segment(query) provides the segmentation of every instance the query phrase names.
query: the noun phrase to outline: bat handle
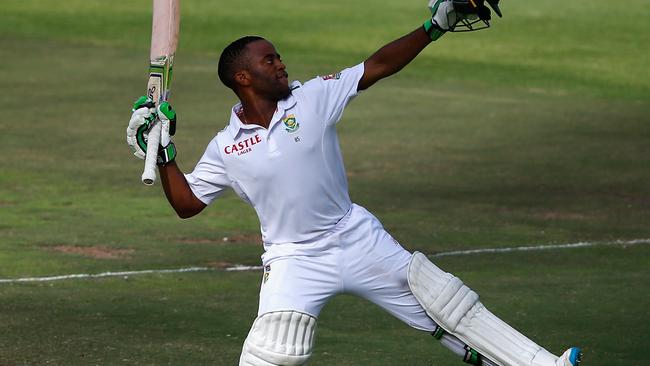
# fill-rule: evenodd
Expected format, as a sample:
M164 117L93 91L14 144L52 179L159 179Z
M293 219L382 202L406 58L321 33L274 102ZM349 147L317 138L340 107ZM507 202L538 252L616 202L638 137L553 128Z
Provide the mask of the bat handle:
M145 164L143 173L141 179L144 184L149 186L153 185L156 179L156 165L158 152L158 148L160 143L161 133L161 126L160 121L156 120L148 135L147 150L145 160Z

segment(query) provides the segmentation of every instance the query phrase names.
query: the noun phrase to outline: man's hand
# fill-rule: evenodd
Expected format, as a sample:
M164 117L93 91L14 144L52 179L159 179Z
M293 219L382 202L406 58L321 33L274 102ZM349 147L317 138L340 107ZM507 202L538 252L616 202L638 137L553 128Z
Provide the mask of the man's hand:
M162 130L161 135L161 141L158 153L157 162L158 165L164 165L175 159L176 155L176 149L174 144L171 140L171 136L175 135L176 125L176 113L167 102L161 102L157 109L155 108L152 100L142 95L135 103L132 110L133 112L127 130L127 142L133 153L137 157L141 159L145 159L147 148L148 134L154 123L161 123Z
M454 18L448 17L448 31L459 32L464 32L475 31L488 28L492 25L490 23L491 17L491 12L486 3L492 8L499 17L503 17L498 4L500 0L452 0L455 16ZM429 6L433 13L433 8L438 1L431 0Z
M452 0L430 0L429 5L428 6L432 14L432 18L428 20L424 23L424 29L434 42L446 32L453 29L453 28L457 22L457 17Z
M177 152L174 144L171 140L171 136L175 135L176 127L176 113L168 102L165 101L160 103L157 109L158 113L158 119L160 120L162 129L161 130L160 149L159 147L157 162L158 165L164 165L175 159Z
M156 110L153 101L145 96L142 96L136 100L131 111L133 112L127 128L127 143L135 156L141 159L145 159L147 146L148 133L156 118Z

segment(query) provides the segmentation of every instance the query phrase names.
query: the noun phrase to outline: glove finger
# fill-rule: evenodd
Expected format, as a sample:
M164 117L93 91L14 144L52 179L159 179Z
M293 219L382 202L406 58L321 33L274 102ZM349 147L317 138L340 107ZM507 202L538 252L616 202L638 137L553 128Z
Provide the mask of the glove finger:
M173 136L175 134L176 126L176 113L169 103L164 101L158 106L157 111L158 115L161 121L166 119L168 122L168 129L169 135Z
M161 134L160 145L164 147L165 147L170 144L171 139L169 129L170 131L170 120L166 118L161 118L163 119L159 119L159 120L161 124Z
M151 113L148 108L140 108L133 112L130 119L129 123L129 127L132 128L136 128L145 123L146 123L146 118L148 118L151 114Z
M454 10L453 5L450 4L449 7L447 14L447 18L448 26L450 29L454 27L456 24L458 20L457 18L457 14Z
M127 140L131 137L135 136L135 132L137 131L130 127L129 125L126 129L126 134Z
M127 143L131 150L135 156L141 159L144 159L146 154L143 152L142 147L138 145L138 140L137 131L129 128L127 128L127 135L126 137Z
M140 96L134 103L132 110L133 111L144 107L149 108L154 108L154 104L152 99L147 97L148 96Z
M146 154L144 154L140 151L138 150L134 150L133 155L140 159L144 160L146 158Z
M140 129L140 127L144 125L149 130L157 116L155 112L155 108L144 107L134 111L129 122L129 128L136 130Z

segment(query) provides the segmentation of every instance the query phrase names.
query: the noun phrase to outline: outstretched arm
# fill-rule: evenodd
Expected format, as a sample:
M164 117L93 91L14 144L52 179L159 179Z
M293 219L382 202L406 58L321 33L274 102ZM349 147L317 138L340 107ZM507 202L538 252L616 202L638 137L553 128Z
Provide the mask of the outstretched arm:
M430 3L430 9L432 13L432 18L426 21L423 26L381 48L371 56L364 63L364 74L358 85L358 90L364 90L371 86L378 81L399 71L414 59L428 44L442 36L446 32L456 23L456 14L451 0L437 0Z
M364 62L364 74L359 82L358 87L359 91L367 89L378 81L399 71L414 59L432 40L423 27L419 28L408 34L382 47Z

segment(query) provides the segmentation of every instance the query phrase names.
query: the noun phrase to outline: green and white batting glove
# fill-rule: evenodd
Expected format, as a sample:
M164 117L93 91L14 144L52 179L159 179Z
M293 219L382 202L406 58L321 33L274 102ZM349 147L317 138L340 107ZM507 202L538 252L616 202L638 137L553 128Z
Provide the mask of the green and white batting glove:
M147 147L148 132L156 119L156 110L153 101L145 96L142 96L136 100L131 111L133 112L126 131L127 143L135 156L141 159L145 159Z
M158 153L157 164L160 165L164 165L172 161L176 158L177 152L174 144L171 140L171 136L175 135L176 127L176 113L168 102L165 101L160 103L157 109L158 111L158 118L161 124L161 134L160 145Z
M424 29L431 38L434 41L441 37L445 32L452 30L457 22L457 16L454 10L453 1L451 0L430 0L428 6L432 14L432 18L427 20L423 25Z
M161 142L158 151L157 164L163 165L175 159L176 155L176 150L171 138L175 133L176 127L176 113L167 102L160 103L159 107L155 109L153 101L145 96L141 96L134 104L132 109L133 113L127 128L127 143L135 156L141 159L145 159L147 148L148 135L151 128L155 123L161 123Z

